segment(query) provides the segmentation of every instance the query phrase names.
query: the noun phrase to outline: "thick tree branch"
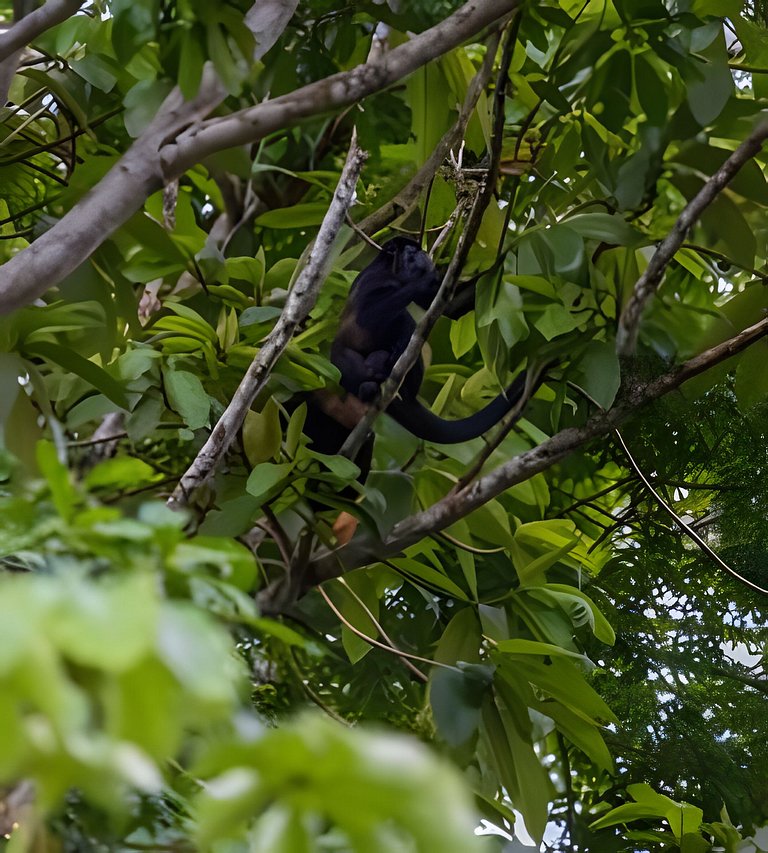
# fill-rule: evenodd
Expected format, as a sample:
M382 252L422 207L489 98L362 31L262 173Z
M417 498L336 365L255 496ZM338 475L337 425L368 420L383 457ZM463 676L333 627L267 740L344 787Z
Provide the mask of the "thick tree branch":
M247 412L258 394L263 388L276 362L285 349L298 325L303 322L315 303L321 286L327 275L331 262L331 250L353 200L357 181L367 154L360 149L354 133L346 162L329 208L324 218L306 264L302 270L288 296L281 315L269 337L248 369L235 394L191 466L183 476L169 501L172 506L185 505L192 491L207 480L231 445L242 425Z
M54 226L0 268L0 314L7 313L31 302L71 273L95 251L108 236L130 218L150 195L165 183L159 167L158 152L164 141L183 127L200 119L221 102L225 92L210 64L205 67L199 93L193 101L185 101L177 88L169 94L152 123L94 189L90 191Z
M622 403L605 414L594 416L583 427L565 429L537 447L513 459L486 475L464 490L396 526L387 540L388 547L396 547L401 550L416 541L428 531L445 527L497 496L510 487L551 466L596 436L604 434L631 416L638 409L676 389L686 381L743 350L757 340L768 335L768 319L763 319L732 338L696 356L653 381L633 388Z
M0 63L27 45L43 33L74 15L83 4L83 0L48 0L43 5L19 20L0 37Z
M210 154L231 147L253 142L279 129L291 126L306 118L343 108L391 85L429 62L453 49L491 24L512 12L519 4L519 0L471 0L446 19L375 60L315 82L287 94L226 116L210 119L182 134L163 151L165 169L172 176L183 172Z
M683 210L667 237L659 244L646 269L636 283L633 292L622 313L617 332L617 351L620 356L633 355L636 346L642 312L646 304L658 288L665 269L682 245L689 231L701 215L744 165L758 153L768 135L768 121L762 120L750 135L727 159Z
M4 314L30 303L71 273L95 251L107 237L128 220L152 193L162 187L166 180L162 172L160 151L164 144L187 127L198 123L224 99L226 93L209 62L204 70L198 94L190 101L186 101L177 86L166 98L152 122L121 159L94 188L90 191L53 227L0 268L0 314ZM263 55L282 33L296 5L295 0L263 0L257 21L259 29L256 56ZM271 13L272 29L267 28L267 19ZM26 23L36 12L19 22Z
M200 121L222 100L224 93L219 83L206 85L206 74L193 107L183 102L171 112L166 105L181 96L174 89L149 131L142 135L104 179L46 233L0 268L0 315L32 302L78 267L112 233L140 208L147 196L215 151L257 140L274 131L296 124L300 120L347 106L386 87L463 42L516 8L520 0L470 0L450 17L377 60L308 85L278 98L222 118Z
M761 693L768 695L768 679L748 676L736 670L735 666L730 668L714 666L710 669L714 675L733 680L743 685L748 686Z
M583 426L566 428L538 446L515 457L460 491L452 493L425 510L397 524L384 541L373 542L360 537L332 553L319 555L308 568L306 577L318 582L361 566L373 563L400 552L424 537L446 528L511 487L549 468L595 438L608 433L616 426L632 417L638 409L680 387L683 383L740 352L756 341L768 335L768 317L744 330L732 338L698 355L652 381L632 388L621 403L606 413L593 416Z

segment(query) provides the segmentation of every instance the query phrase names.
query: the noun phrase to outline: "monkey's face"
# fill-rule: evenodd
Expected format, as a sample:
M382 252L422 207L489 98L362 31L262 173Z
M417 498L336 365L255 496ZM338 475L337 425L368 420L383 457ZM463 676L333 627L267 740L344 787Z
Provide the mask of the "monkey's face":
M415 241L404 237L396 237L386 243L383 250L391 260L391 270L403 284L420 288L436 286L437 280L437 273L431 260Z

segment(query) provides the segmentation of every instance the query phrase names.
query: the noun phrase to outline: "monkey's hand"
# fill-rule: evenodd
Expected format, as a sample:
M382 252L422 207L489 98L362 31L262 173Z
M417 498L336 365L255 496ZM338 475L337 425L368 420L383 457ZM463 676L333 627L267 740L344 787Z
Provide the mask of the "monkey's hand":
M366 378L378 382L382 382L388 377L391 372L392 364L392 356L390 352L386 350L378 350L368 354L365 358L365 364Z
M369 403L374 401L378 394L381 383L385 381L391 372L392 364L392 356L390 352L385 350L378 350L368 354L365 358L365 379L361 382L356 395L362 402Z

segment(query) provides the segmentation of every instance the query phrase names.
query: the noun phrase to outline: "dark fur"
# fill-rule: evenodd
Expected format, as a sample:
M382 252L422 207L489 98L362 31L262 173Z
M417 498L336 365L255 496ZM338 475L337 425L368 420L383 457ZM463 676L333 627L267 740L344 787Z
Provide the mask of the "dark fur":
M399 236L388 242L374 261L359 274L351 289L331 351L331 359L341 372L341 386L363 403L372 402L411 338L416 324L406 308L412 303L427 308L439 287L439 278L431 260L414 241ZM461 420L446 420L435 415L417 400L424 373L423 361L419 358L404 380L398 396L386 409L387 413L418 438L438 443L459 443L479 436L492 427L517 403L525 390L525 374L521 374L505 391L477 413Z

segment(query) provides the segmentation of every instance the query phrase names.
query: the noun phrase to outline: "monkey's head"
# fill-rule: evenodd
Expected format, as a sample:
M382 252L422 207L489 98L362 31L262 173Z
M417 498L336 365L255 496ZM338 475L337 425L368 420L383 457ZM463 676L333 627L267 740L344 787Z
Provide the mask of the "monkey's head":
M383 245L381 256L383 261L384 257L392 272L403 284L413 288L417 298L413 300L420 303L424 300L429 302L439 286L439 277L432 261L415 240L404 237L395 237Z

